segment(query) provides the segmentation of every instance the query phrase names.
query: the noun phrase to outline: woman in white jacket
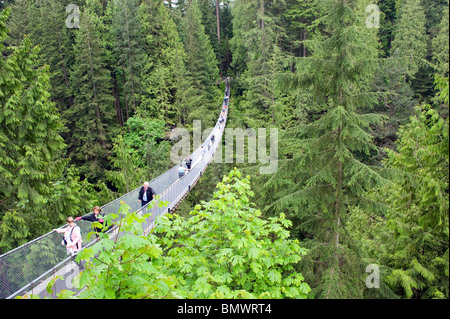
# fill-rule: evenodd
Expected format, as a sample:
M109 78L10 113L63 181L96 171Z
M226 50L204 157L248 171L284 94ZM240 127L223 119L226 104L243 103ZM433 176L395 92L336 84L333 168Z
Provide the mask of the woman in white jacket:
M72 256L81 249L82 245L82 239L80 229L75 223L73 217L68 217L67 219L68 225L69 226L63 229L54 229L52 230L58 233L64 233L64 236L62 242L63 245L66 245L67 253L67 254L71 254Z

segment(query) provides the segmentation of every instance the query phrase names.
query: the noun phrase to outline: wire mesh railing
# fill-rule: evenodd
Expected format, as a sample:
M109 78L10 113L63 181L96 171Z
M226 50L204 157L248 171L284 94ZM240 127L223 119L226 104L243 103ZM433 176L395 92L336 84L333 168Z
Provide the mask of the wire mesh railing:
M45 288L50 280L56 276L62 276L67 278L76 266L72 257L67 257L67 252L65 247L61 245L62 235L55 232L50 232L0 256L0 299L10 299L22 294L31 293L38 294L42 297L48 295ZM214 128L201 145L209 151L203 155L200 145L191 155L194 165L188 173L180 178L178 174L179 163L149 182L149 186L153 188L157 194L161 196L159 200L169 202L168 207L159 207L155 205L152 216L143 226L148 232L153 226L156 218L172 209L180 202L202 175L214 156L216 149L221 143L228 113L230 86L227 80L222 110L225 116L219 118ZM119 212L121 200L131 207L131 212L146 213L149 205L141 207L137 197L140 187L101 207L103 215ZM83 239L83 249L92 245L96 242L96 238L87 239L87 235L91 230L91 222L80 220L76 223L80 228ZM54 285L52 295L71 286L67 284L68 280L58 280ZM214 143L210 144L213 133L215 137ZM108 231L115 237L114 229Z

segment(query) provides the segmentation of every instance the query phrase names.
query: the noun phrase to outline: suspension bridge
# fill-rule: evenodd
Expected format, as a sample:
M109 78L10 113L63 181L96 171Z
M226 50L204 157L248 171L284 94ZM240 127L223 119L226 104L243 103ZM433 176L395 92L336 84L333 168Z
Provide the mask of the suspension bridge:
M18 296L33 294L42 297L54 297L59 292L65 289L74 291L78 291L72 287L71 281L79 269L72 257L67 255L66 248L61 245L61 234L52 231L39 237L0 256L0 299L12 299ZM226 83L221 115L217 121L215 127L202 143L191 155L193 164L190 171L184 176L179 179L178 168L183 162L179 163L149 182L149 186L160 196L159 201L165 201L169 203L167 207L152 207L152 202L141 208L138 199L140 187L101 207L103 214L118 213L121 201L125 202L130 207L132 212L140 214L146 214L148 210L152 209L152 215L143 225L145 232L149 232L153 227L157 217L169 212L176 208L197 182L213 159L216 149L220 146L227 119L230 91L230 84L227 78ZM91 222L81 220L76 223L80 227L83 238L83 249L92 246L97 241L94 235L89 242L86 235L91 231ZM114 227L108 231L110 239L120 235ZM55 281L51 292L47 292L47 287L51 280ZM212 135L214 135L214 142L210 145ZM208 151L203 154L201 146ZM65 279L54 279L58 276Z

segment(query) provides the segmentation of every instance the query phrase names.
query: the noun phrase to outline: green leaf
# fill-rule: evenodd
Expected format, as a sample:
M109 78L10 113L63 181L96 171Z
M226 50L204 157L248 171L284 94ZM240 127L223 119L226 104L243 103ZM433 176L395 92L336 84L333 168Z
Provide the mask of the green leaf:
M267 278L273 283L280 283L282 278L280 272L276 270L272 270L267 274Z
M56 281L56 280L60 279L58 280L64 280L64 278L60 276L56 276L52 278L47 285L46 288L47 293L51 295L53 292L53 287Z

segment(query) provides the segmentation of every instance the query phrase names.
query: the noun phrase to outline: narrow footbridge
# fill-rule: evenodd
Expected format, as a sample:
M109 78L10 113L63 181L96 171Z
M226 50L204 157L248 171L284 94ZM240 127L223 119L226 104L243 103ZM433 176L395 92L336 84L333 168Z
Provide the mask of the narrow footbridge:
M52 297L64 289L76 291L71 284L71 279L75 277L79 268L61 244L62 235L55 232L50 232L40 237L35 239L0 256L0 299L11 299L21 295L34 294L43 297ZM230 91L230 85L227 79L222 109L223 113L223 121L220 116L211 134L200 144L207 150L207 154L202 154L200 146L191 154L193 165L188 173L183 177L179 179L178 172L179 163L148 183L160 197L159 201L168 201L168 206L151 208L153 213L151 218L146 221L143 226L146 231L152 230L156 217L174 210L200 178L212 160L217 148L221 142L227 119ZM140 187L101 207L102 214L117 213L122 200L131 207L131 211L141 214L147 213L148 205L141 208L137 198ZM80 219L77 223L83 236L83 249L92 245L96 242L95 236L91 236L91 241L87 241L87 235L91 230L91 223ZM57 276L61 276L65 280L57 279L50 294L46 290L48 283ZM120 236L113 227L109 232L111 237ZM214 142L210 145L211 137L214 133Z

